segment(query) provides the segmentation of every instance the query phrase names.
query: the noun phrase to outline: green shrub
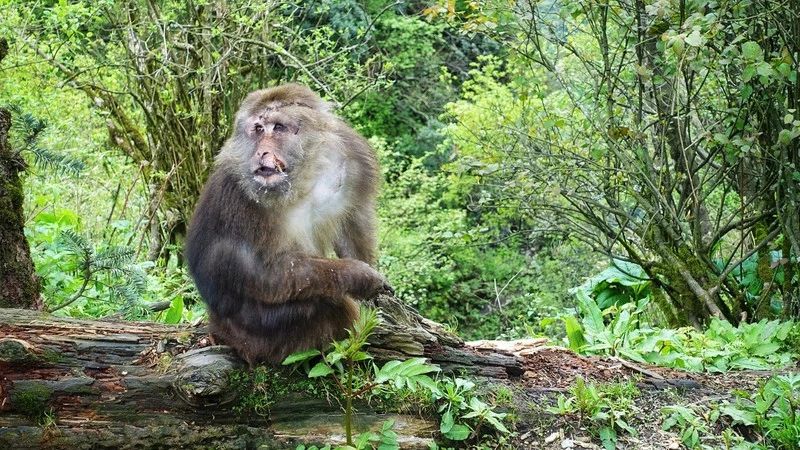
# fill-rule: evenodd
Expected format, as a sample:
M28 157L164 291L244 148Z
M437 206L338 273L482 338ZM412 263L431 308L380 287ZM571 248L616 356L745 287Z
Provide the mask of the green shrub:
M740 393L740 397L733 403L726 404L721 407L721 413L731 419L734 425L741 425L757 433L763 444L762 448L767 448L779 450L795 450L800 449L800 374L794 373L774 376L768 379L758 391L752 394Z
M639 391L633 382L625 382L597 385L593 383L588 383L579 375L570 389L570 396L560 395L557 400L557 406L548 408L552 414L577 416L579 426L588 423L594 425L591 430L598 438L606 450L615 450L618 439L618 433L623 432L633 435L637 434L635 430L629 423L633 414L637 411L634 402L639 395Z
M695 371L722 372L734 369L748 369L761 370L786 366L795 358L797 349L791 347L788 339L794 323L764 320L751 324L743 323L736 327L724 320L712 319L705 332L689 327L674 329L654 327L645 322L649 297L634 303L627 303L601 311L596 302L580 289L577 294L581 319L570 316L564 317L568 341L571 348L584 354L603 354L623 357L630 360Z

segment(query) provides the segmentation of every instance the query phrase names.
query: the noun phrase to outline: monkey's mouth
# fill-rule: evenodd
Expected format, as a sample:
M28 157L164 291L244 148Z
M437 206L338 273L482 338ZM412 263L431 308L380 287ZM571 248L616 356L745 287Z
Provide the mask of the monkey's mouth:
M257 167L253 172L253 179L258 183L265 186L271 186L276 185L288 178L287 172L281 165L275 166L277 167L261 166Z
M284 170L279 169L278 167L273 167L261 166L254 170L254 175L266 178L268 178L273 175L284 173Z

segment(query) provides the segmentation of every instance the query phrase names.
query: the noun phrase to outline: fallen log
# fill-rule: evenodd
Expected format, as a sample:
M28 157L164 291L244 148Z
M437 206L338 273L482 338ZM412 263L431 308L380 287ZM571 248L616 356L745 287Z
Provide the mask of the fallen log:
M183 446L217 448L287 448L298 443L342 442L339 406L320 399L277 398L268 418L236 411L236 391L231 384L231 374L244 368L244 363L227 346L211 345L205 328L144 323L82 320L58 317L31 310L0 309L0 448L173 448ZM370 340L370 353L379 360L424 356L444 369L499 379L519 378L524 372L520 357L471 347L438 324L425 319L390 296L382 296L375 300L383 321ZM425 448L437 429L435 422L412 416L377 414L364 407L356 419L360 430L378 427L383 420L393 418L402 448Z
M227 346L213 345L204 327L174 326L161 324L63 318L31 310L0 309L0 449L60 448L294 448L298 443L315 444L344 442L339 404L289 391L287 395L272 395L268 415L253 414L239 407L245 396L234 375L246 373L245 363ZM582 357L566 349L549 346L545 340L529 339L517 341L477 341L468 343L389 296L382 296L369 303L378 310L382 320L370 339L369 351L377 361L424 356L447 373L465 373L514 386L521 398L514 400L521 411L532 407L528 395L535 399L543 392L564 392L578 376L600 382L622 379L636 380L644 389L697 388L701 385L689 374L651 366L645 367L615 358ZM367 405L359 405L355 422L357 431L376 430L385 420L393 419L401 448L426 448L438 430L436 421L409 415L377 413Z

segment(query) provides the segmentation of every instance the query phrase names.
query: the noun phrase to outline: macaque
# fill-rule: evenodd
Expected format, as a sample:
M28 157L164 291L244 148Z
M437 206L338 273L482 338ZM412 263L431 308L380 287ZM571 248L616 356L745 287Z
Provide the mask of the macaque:
M236 115L233 132L217 156L214 169L203 190L190 225L185 252L191 274L208 308L212 334L236 349L251 366L260 362L279 364L288 354L312 348L321 348L341 337L358 316L357 299L370 298L383 291L392 291L384 277L373 268L376 261L375 205L379 176L377 160L367 141L331 112L328 104L308 88L294 83L249 93Z

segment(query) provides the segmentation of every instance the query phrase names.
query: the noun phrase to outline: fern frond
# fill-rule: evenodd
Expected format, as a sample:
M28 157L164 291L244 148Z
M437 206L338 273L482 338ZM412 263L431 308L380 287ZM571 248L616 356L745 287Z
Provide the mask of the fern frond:
M140 303L141 293L137 291L135 287L131 285L126 283L112 287L112 296L117 298L121 300L129 307L136 305Z
M133 309L143 311L147 311L141 300L146 291L147 285L145 273L139 273L136 271L131 271L128 278L121 284L117 285L112 288L112 295L123 302L125 305L125 309L129 311Z
M121 310L125 317L129 320L145 319L150 312L145 304L140 302L133 304L125 304Z
M12 129L22 138L26 145L32 144L47 127L46 121L42 120L27 112L23 112L19 105L8 105L4 107L14 113L15 119L12 123Z
M16 119L12 121L12 129L15 135L15 139L19 139L20 150L27 150L34 154L34 163L42 169L49 169L60 173L74 176L85 170L85 164L81 161L64 154L57 153L39 146L37 142L41 135L47 127L47 122L29 113L25 112L17 105L6 105L5 107L14 113Z
M86 238L74 231L68 229L62 231L59 235L58 242L73 253L82 258L83 264L89 264L93 262L94 256L94 251L91 245Z
M85 168L85 164L80 160L72 158L67 155L53 152L47 149L38 146L35 142L31 142L27 148L34 155L34 164L43 170L51 170L61 174L76 176L82 172Z
M108 247L98 252L94 259L95 263L95 267L99 270L110 270L117 275L116 271L119 270L127 271L128 267L127 267L134 259L135 253L132 249L123 247Z
M130 285L134 286L138 292L140 296L144 294L147 290L148 279L145 271L140 268L136 266L132 266L129 275L129 281Z

